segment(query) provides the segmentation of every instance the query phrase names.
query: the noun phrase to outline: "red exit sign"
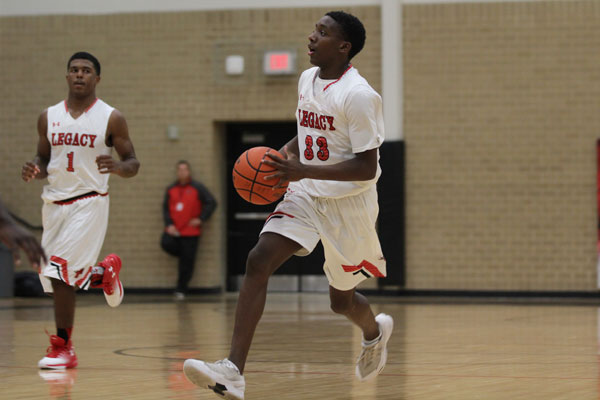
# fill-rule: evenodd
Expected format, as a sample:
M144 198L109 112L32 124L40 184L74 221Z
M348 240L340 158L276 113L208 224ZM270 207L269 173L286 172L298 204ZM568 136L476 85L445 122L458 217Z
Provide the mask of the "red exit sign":
M296 71L296 53L292 51L269 51L264 54L263 70L266 75L283 75L294 74Z

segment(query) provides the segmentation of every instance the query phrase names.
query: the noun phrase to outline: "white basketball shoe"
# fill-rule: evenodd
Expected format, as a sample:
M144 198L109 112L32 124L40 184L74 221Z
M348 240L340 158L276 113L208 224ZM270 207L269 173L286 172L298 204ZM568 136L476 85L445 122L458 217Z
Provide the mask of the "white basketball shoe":
M393 331L393 320L391 316L381 313L374 317L380 328L380 334L376 341L369 343L365 343L364 338L362 342L362 351L356 363L356 375L360 381L365 381L376 377L385 367L387 359L387 343Z
M200 387L211 390L222 398L230 400L244 400L245 380L236 365L227 359L221 360L214 363L209 363L199 360L189 359L184 362L183 370L186 377L189 381Z

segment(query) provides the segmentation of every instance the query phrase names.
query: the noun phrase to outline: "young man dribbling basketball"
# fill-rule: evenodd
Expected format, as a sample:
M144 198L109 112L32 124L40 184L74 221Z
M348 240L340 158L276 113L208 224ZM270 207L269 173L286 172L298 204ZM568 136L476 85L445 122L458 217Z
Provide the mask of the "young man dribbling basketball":
M224 398L239 400L244 398L245 384L243 373L253 335L265 305L268 279L279 266L293 255L307 255L321 240L325 251L324 271L329 281L331 306L334 312L344 315L363 331L362 352L356 364L356 375L361 381L373 378L384 368L387 358L387 342L393 330L393 318L384 314L374 316L366 298L355 291L356 286L367 277L385 277L386 266L375 228L378 211L376 182L380 174L378 149L383 141L383 122L381 98L350 63L351 58L362 49L365 39L364 26L355 16L339 11L326 13L309 37L309 58L314 67L303 72L299 80L297 118L299 134L284 147L285 159L273 156L264 161L279 170L269 178L290 182L286 196L266 221L257 243L248 256L245 277L240 291L229 358L213 363L190 359L184 363L184 372L188 379L199 386L208 388Z
M78 362L72 344L71 338L74 320L76 290L102 286L108 304L114 308L122 302L123 290L119 277L122 262L117 255L111 254L95 265L107 230L109 205L108 180L110 174L116 174L122 177L131 177L137 174L139 166L129 134L126 120L120 112L96 97L95 88L100 80L100 64L94 56L86 52L79 52L72 55L67 64L68 98L42 112L38 119L38 138L37 153L33 160L24 164L22 168L22 179L27 182L48 177L48 185L44 186L42 197L44 201L42 212L43 228L42 244L50 260L41 267L40 278L45 292L53 293L55 318L57 333L50 336L50 345L45 356L39 362L37 367L45 369L63 369L76 367ZM119 160L114 160L111 154L113 146L119 156Z

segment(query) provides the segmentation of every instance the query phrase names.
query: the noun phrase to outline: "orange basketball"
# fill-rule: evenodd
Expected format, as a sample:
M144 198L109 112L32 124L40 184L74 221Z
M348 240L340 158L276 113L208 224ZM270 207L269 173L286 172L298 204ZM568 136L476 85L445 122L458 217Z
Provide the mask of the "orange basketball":
M272 203L279 199L285 192L287 187L287 181L285 187L274 189L272 188L279 183L279 179L269 180L264 180L265 176L271 175L277 170L261 161L267 157L266 154L270 153L284 158L279 152L269 147L260 146L249 149L242 154L235 162L232 174L233 178L233 184L238 194L248 202L259 205L263 205Z

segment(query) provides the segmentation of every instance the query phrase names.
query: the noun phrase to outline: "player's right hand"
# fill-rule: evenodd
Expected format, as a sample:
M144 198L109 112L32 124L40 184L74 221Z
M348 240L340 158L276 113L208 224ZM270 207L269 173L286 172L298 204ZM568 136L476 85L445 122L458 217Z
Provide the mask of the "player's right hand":
M22 170L22 179L26 182L28 182L35 178L40 172L40 170L39 166L32 162L27 162L23 165Z
M306 177L303 165L295 154L287 151L287 146L282 150L283 159L274 154L267 153L265 158L261 162L276 169L277 171L270 175L264 177L265 180L280 179L277 185L273 187L276 189L287 186L287 183L293 181L297 181Z

